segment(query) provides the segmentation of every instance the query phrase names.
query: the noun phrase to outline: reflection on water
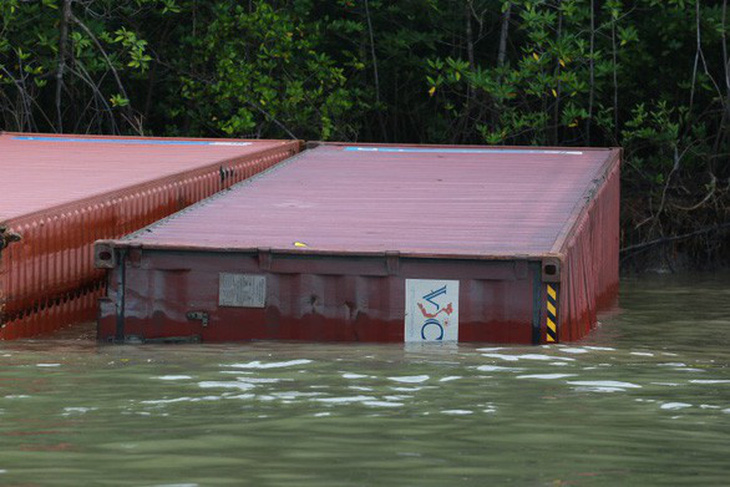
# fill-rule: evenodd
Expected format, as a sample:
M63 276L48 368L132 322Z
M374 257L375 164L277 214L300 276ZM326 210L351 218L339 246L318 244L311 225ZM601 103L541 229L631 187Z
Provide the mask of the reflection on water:
M499 347L486 344L407 349L394 345L260 343L227 345L141 346L98 346L91 341L67 340L0 343L0 485L190 485L483 485L487 484L578 485L726 484L730 468L726 450L730 442L730 275L623 281L620 308L603 318L600 328L585 341L557 346L531 347Z

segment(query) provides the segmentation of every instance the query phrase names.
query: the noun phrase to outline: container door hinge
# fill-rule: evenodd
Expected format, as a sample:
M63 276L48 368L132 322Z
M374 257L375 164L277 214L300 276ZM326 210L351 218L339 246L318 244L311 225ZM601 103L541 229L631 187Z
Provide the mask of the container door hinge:
M188 312L186 315L187 319L191 321L201 321L204 328L208 326L209 322L209 316L208 312L202 311L197 311L193 312Z
M20 241L22 238L20 234L8 231L7 227L3 226L0 226L0 251L7 247L12 243Z

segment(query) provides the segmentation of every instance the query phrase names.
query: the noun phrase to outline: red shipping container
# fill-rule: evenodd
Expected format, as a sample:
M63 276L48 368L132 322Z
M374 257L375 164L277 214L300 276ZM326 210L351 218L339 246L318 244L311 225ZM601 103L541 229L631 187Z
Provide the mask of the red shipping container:
M209 341L276 339L376 341L473 341L527 343L550 343L580 339L595 325L597 308L612 303L618 288L620 149L505 148L326 144L313 148L231 189L123 239L97 243L96 265L110 269L108 297L101 300L98 333L102 341L198 340Z
M104 272L95 269L93 263L93 242L99 239L116 238L138 229L247 178L298 152L299 141L254 141L219 139L174 139L1 133L0 138L0 339L12 339L52 331L66 324L94 318L97 298L101 295L104 285Z

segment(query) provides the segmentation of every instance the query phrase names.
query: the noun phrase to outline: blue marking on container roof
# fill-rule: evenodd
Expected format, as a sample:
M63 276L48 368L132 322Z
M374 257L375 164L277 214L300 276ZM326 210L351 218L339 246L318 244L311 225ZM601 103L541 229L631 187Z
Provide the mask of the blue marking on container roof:
M447 148L427 148L405 147L375 147L353 146L346 146L343 151L362 152L404 153L465 154L533 154L566 155L582 155L583 151L555 150L523 149L505 149Z
M14 140L49 142L62 142L85 143L135 145L172 145L195 146L246 146L251 145L251 142L213 141L177 140L135 139L120 139L88 138L58 137L42 136L14 136Z

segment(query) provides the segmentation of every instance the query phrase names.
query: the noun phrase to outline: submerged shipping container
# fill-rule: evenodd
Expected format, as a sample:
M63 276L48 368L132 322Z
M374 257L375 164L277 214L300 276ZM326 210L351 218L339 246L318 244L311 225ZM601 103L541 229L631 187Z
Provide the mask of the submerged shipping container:
M547 343L580 339L596 322L596 310L613 302L618 286L620 149L504 148L327 144L310 149L253 178L123 239L96 243L96 266L110 269L107 298L100 300L98 339L114 341L183 340L221 341L262 339L368 341L467 341Z
M299 141L266 141L70 136L0 133L0 340L31 336L77 321L94 319L97 299L102 295L105 273L94 268L93 242L99 239L120 237L151 223L247 178L298 152Z

